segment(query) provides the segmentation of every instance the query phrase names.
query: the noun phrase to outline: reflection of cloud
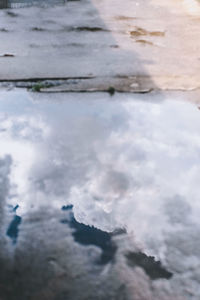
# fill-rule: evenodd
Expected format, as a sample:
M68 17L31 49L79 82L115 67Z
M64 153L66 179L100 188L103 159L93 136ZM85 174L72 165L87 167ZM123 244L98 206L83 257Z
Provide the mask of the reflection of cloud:
M6 214L6 209L5 205L10 195L10 182L9 177L10 173L10 169L12 162L12 160L10 156L8 155L1 158L0 156L0 250L1 248L0 257L0 261L3 256L4 252L3 246L4 248L5 244L5 236L4 234L5 230Z
M6 200L9 195L10 189L9 175L10 171L10 167L12 162L11 157L7 155L6 157L0 158L0 224L1 222L3 217L4 205Z
M89 211L90 206L93 211L102 209L106 214L110 214L114 220L113 224L102 223L101 219L96 215L96 225L105 229L116 225L116 223L124 225L130 230L134 230L136 235L142 240L155 239L162 240L164 231L173 230L163 208L168 201L172 203L176 196L184 199L189 207L193 206L193 218L197 220L196 216L199 211L198 198L198 186L197 181L199 170L198 166L200 145L199 133L200 123L198 110L192 105L185 103L166 102L162 104L150 104L129 101L120 105L122 115L127 114L127 126L120 130L115 130L115 126L111 125L109 137L102 141L101 139L94 145L98 166L93 168L93 172L85 183L72 188L70 201L75 205L75 214L79 221L91 224L94 222ZM193 202L190 201L192 195Z
M58 103L24 101L26 93L22 93L22 101L18 100L18 110L9 110L13 100L8 97L6 107L3 101L4 112L7 116L7 125L1 133L3 154L11 154L14 163L13 178L18 187L18 198L21 203L21 207L40 206L59 206L69 203L73 203L75 216L78 221L95 226L104 230L110 230L120 226L125 226L128 231L134 231L137 238L149 247L161 250L167 233L174 232L176 228L192 222L198 226L199 205L198 200L199 194L198 190L200 141L199 136L200 123L199 112L192 104L166 101L161 104L135 101L131 98L122 102L101 100L95 103L90 99L62 102ZM13 98L20 96L15 91ZM180 211L184 218L178 216ZM19 110L20 105L24 108Z

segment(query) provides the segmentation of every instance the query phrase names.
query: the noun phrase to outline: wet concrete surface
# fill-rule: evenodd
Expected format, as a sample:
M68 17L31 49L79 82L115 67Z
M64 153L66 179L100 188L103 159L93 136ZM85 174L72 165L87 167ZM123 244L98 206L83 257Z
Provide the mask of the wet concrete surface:
M199 217L198 165L199 157L199 137L200 123L198 106L182 100L186 94L180 93L156 93L133 95L116 93L111 97L109 93L79 94L50 94L29 92L25 90L14 89L9 91L0 90L0 137L1 141L0 154L0 231L0 260L1 264L0 277L0 300L53 299L120 299L142 300L199 299L199 234L200 230Z

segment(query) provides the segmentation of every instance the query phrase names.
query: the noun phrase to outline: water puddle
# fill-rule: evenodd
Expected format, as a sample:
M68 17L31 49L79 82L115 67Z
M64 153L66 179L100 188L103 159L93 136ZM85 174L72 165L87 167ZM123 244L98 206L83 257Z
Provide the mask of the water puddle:
M2 161L1 182L9 179L8 189L1 192L2 202L13 207L19 205L17 212L9 226L7 233L14 243L20 234L21 220L31 211L36 212L47 207L54 213L62 207L63 217L58 220L63 229L67 224L72 229L74 241L84 246L93 245L99 247L102 253L99 263L104 264L114 261L118 251L113 239L113 232L121 227L129 234L134 233L134 238L141 246L144 251L126 253L127 264L131 267L140 266L151 279L165 278L170 279L173 272L184 272L193 267L194 260L200 263L198 239L193 237L200 233L199 215L200 211L199 198L200 113L195 105L185 102L166 100L162 102L162 96L157 96L157 102L150 102L151 95L123 95L115 94L112 98L107 94L57 94L55 99L55 94L30 93L21 89L0 93L0 157ZM158 261L164 262L167 270ZM8 163L11 175L8 175ZM151 254L156 255L156 259L152 258ZM199 280L197 273L195 280Z

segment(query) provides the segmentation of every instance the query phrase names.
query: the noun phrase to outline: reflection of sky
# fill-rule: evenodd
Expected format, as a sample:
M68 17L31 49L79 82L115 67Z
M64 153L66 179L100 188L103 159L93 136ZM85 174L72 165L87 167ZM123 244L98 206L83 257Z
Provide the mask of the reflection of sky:
M86 224L93 225L103 230L112 230L117 227L126 227L129 232L133 231L137 239L148 248L158 253L164 251L165 243L168 236L172 236L184 229L191 227L193 231L199 230L199 190L198 186L200 169L199 163L200 147L200 114L197 108L191 104L171 101L167 100L161 103L149 103L142 101L137 101L137 96L128 96L122 102L118 96L109 101L103 98L97 100L92 96L81 98L65 95L65 101L49 101L48 96L40 101L34 100L28 92L24 91L0 92L0 138L1 142L0 156L3 160L5 155L10 155L12 162L10 178L10 195L7 200L11 205L20 204L20 215L26 213L27 209L45 206L60 207L67 204L73 204L75 216L77 220Z

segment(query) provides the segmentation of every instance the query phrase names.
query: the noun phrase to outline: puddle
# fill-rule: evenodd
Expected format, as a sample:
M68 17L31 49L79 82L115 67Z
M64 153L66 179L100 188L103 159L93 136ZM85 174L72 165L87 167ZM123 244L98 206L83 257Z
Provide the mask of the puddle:
M59 227L66 229L65 222L73 229L73 237L76 242L85 246L96 245L102 249L100 265L115 261L117 250L110 233L119 228L125 228L128 234L134 233L134 239L141 245L142 253L132 251L125 259L130 266L140 266L151 279L165 278L171 280L171 274L187 274L187 280L191 280L192 273L186 271L200 262L198 239L192 237L199 235L200 229L199 215L200 211L199 194L200 112L196 106L189 103L167 99L163 101L162 96L148 95L123 95L116 93L111 97L107 94L50 94L32 93L22 90L0 91L0 158L3 159L9 155L10 159L5 165L0 174L1 178L8 176L4 169L10 167L9 188L1 193L2 203L15 207L18 203L17 214L10 224L7 234L16 242L20 221L18 215L23 218L31 211L42 211L46 207L51 208L53 212L63 207L62 214L69 214L73 206L74 216L69 220L60 217ZM200 280L196 272L195 280Z

